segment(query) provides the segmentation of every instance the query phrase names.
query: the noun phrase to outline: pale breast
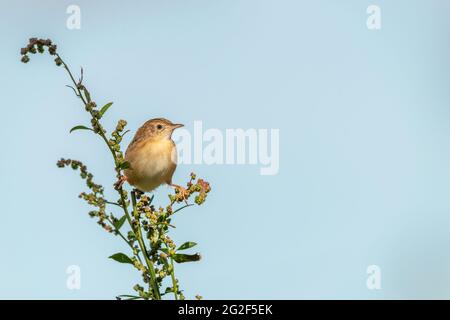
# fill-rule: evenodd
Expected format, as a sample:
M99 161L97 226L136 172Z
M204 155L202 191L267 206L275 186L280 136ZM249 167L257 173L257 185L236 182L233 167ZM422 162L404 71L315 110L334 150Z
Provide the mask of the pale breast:
M156 188L162 184L171 182L171 178L176 167L176 150L173 141L169 139L163 139L156 141L147 141L127 152L125 160L129 162L132 168L125 171L125 175L127 176L128 182L143 191L150 191Z

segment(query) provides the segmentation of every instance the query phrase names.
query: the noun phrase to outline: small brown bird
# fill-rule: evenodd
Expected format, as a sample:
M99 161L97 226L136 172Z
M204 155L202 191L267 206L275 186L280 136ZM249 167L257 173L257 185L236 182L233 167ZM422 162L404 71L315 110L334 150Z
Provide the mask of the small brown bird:
M169 120L162 118L156 118L146 122L139 128L127 149L125 155L125 161L129 162L131 168L124 170L124 174L115 185L118 188L126 181L141 191L148 192L153 190L163 184L167 184L176 188L183 192L187 191L184 188L172 183L172 177L175 171L177 163L177 154L175 144L171 138L172 134L175 129L184 126L181 124L174 124Z

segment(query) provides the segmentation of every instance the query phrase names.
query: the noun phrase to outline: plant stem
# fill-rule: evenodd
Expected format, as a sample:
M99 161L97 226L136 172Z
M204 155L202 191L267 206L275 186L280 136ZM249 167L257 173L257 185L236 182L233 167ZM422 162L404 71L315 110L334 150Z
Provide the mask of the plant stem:
M121 207L121 205L115 202L107 201L105 199L105 203L112 205L114 205L120 207Z
M161 299L159 288L156 282L156 278L155 269L152 261L148 258L148 254L146 250L145 245L143 241L141 232L140 227L138 227L137 234L135 233L137 239L145 260L150 273L151 279L151 284L153 288L154 293L154 297L159 300ZM83 103L87 107L87 102L77 84L68 66L60 56L57 53L56 55L61 61L63 66L68 73L72 81L75 86L75 89ZM120 168L118 168L118 160L115 151L111 147L103 131L101 129L96 133L103 139L111 153L115 162L117 175L120 175ZM122 187L117 190L119 193L121 198L122 206L128 222L132 230L134 231L133 224L127 208L127 204ZM92 118L99 124L99 120L95 118L91 111L89 111ZM132 192L132 197L134 197L134 201L135 203L135 196ZM136 209L134 203L133 209L134 210Z
M139 255L140 254L134 254L135 249L120 231L116 228L115 228L114 224L109 217L106 217L107 221L111 224L112 227L114 227L114 231L127 243L132 250L133 254L139 261L142 265L142 261Z
M174 266L173 259L174 258L170 257L171 269L171 276L172 282L174 293L175 300L178 300L178 287L174 272Z
M153 262L149 259L148 254L143 238L141 229L140 224L136 227L137 231L136 238L137 236L137 238L145 259L150 272L151 279L151 283L153 287L153 289L157 297L157 299L161 299L158 286L156 282L156 275L154 266ZM131 191L132 204L133 208L133 213L136 217L137 214L136 201L135 191ZM132 226L131 222L130 225Z

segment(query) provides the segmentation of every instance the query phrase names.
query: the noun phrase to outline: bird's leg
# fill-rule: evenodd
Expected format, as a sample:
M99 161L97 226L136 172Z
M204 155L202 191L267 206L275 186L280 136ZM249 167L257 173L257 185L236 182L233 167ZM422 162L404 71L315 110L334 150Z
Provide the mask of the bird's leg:
M125 181L127 181L127 177L125 175L121 175L118 179L118 181L114 183L114 188L117 190L121 188Z
M175 188L176 194L177 194L177 198L181 201L184 200L184 201L187 205L187 199L190 194L190 192L186 189L183 187L176 184L170 183L169 185Z
M137 199L140 199L142 195L144 195L145 192L142 191L137 188L134 188L133 191L135 194Z

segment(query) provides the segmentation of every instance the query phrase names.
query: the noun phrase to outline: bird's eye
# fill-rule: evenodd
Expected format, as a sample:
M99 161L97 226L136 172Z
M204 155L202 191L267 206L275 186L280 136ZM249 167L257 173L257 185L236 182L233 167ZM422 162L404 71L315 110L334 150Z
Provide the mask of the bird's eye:
M160 124L158 124L157 127L158 130L160 130L164 127Z

